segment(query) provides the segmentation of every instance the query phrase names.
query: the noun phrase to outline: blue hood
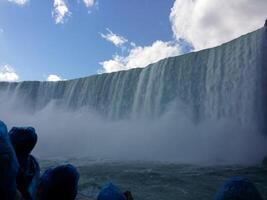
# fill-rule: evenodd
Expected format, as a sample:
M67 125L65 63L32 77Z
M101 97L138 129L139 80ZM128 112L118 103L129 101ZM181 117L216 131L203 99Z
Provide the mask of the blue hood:
M101 190L97 198L97 200L127 200L125 196L120 190L119 188L111 183L110 183L106 185L101 189Z

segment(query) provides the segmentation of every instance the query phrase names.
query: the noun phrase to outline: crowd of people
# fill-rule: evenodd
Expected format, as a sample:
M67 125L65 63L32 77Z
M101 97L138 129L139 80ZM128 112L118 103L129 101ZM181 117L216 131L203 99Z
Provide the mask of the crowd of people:
M41 176L39 163L31 153L37 142L38 137L34 128L30 127L20 128L14 127L8 132L7 126L0 120L0 200L75 200L77 195L78 190L79 172L73 165L67 164L47 169ZM215 196L215 200L262 200L261 196L254 184L244 177L233 177L220 188ZM131 192L127 191L123 193L118 187L111 183L109 183L100 190L96 200L134 200Z

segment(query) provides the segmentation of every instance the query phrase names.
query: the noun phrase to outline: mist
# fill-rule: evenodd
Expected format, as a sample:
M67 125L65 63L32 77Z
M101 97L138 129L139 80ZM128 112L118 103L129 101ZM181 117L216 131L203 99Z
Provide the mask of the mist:
M33 126L36 130L38 134L38 143L33 153L38 157L42 159L53 158L88 158L94 160L144 161L161 161L181 163L186 164L219 165L237 164L248 165L260 163L267 152L266 138L263 134L259 133L249 125L245 126L231 119L227 119L216 121L205 121L198 123L194 123L189 113L183 108L172 103L162 116L156 118L140 117L139 118L114 120L108 119L87 108L82 108L78 110L72 111L60 108L52 103L49 104L41 110L34 112L27 112L19 102L15 103L7 103L10 101L1 101L0 106L0 118L8 125L9 129L15 126Z

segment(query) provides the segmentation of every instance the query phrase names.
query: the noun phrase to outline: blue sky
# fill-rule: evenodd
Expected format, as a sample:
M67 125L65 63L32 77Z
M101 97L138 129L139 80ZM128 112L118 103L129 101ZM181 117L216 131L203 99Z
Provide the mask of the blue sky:
M123 54L124 51L102 38L100 33L106 34L108 29L117 34L121 35L139 46L143 46L150 45L154 41L160 39L166 41L172 40L172 32L169 17L170 10L173 5L174 1L170 0L159 1L147 0L138 1L132 0L127 1L123 0L114 0L110 1L100 0L93 7L87 8L82 2L68 1L67 4L71 12L71 16L62 24L56 24L51 15L53 8L53 1L31 1L22 6L6 1L0 0L0 28L4 31L0 36L0 64L7 64L13 67L19 75L20 80L42 80L50 74L57 74L66 79L68 79L96 74L101 67L100 62L110 59L114 53Z
M87 76L98 73L118 71L138 67L144 67L163 58L179 55L194 50L199 50L215 46L262 27L267 16L266 10L267 0L238 0L232 1L210 0L107 0L0 0L0 81L49 80L69 79Z

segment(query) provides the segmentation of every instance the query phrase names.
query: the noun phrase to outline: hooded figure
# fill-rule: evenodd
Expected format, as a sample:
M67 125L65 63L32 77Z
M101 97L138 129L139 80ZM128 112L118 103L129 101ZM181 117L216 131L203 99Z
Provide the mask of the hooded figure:
M38 191L37 199L40 200L74 200L76 197L78 188L79 174L75 167L69 164L68 165L64 165L49 169L45 171L40 180Z
M120 189L111 183L108 184L103 187L98 195L97 200L127 200L126 196L120 191Z
M10 141L6 126L1 120L0 122L0 199L3 200L13 200L15 199L16 191L16 177L18 170L19 167L17 159L13 148Z
M250 182L247 178L243 177L232 177L232 178L224 183L224 185L220 188L215 197L215 200L262 200L262 198L260 194L252 182Z
M21 194L24 200L34 200L36 195L37 185L40 175L40 170L39 165L35 158L31 155L30 154L37 142L37 135L34 128L30 127L25 128L21 128L13 127L10 131L10 132L9 136L16 153L17 158L20 165L19 171L17 177L17 187Z

